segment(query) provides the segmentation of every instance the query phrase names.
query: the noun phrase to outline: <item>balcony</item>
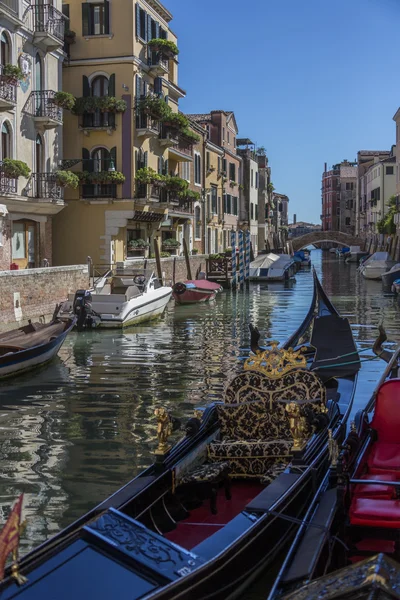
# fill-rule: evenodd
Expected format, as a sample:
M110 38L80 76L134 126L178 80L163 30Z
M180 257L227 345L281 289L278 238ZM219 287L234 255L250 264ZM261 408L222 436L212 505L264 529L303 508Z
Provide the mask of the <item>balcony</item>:
M29 188L28 197L38 199L42 201L45 200L55 202L59 201L63 202L64 188L57 184L56 176L51 173L32 173L27 187Z
M1 164L0 166L0 195L16 194L17 192L17 179L13 179L5 175L3 171L1 171Z
M179 145L179 135L177 130L173 130L164 126L161 127L159 141L160 145L169 148Z
M136 190L136 198L145 202L143 203L152 202L158 202L158 203L167 201L167 191L163 186L155 184L138 184Z
M51 4L35 4L30 7L32 16L33 44L47 52L61 48L64 44L64 38L65 16Z
M159 136L160 130L160 126L159 122L153 119L149 116L144 113L145 112L140 112L136 118L136 133L138 137L149 138L154 138Z
M35 91L31 93L23 109L23 112L32 117L34 121L35 125L38 130L44 130L53 129L62 124L62 109L53 102L55 92L51 90L44 91Z
M148 63L150 74L153 76L160 76L169 73L169 65L168 60L163 57L160 53L149 50Z
M117 188L116 184L84 184L81 188L81 197L86 199L99 198L108 198L115 199L117 196Z
M5 111L12 110L16 106L17 96L17 91L18 81L6 76L2 75L3 66L0 66L0 111Z
M186 141L182 136L178 134L178 145L170 146L169 149L169 158L178 162L193 162L193 143Z
M84 113L81 117L79 128L85 135L89 136L91 132L102 131L107 131L108 134L111 135L115 129L115 112L101 112L99 109L94 112L90 113Z
M19 17L19 0L0 0L0 17L5 17L15 25L22 26L22 21Z

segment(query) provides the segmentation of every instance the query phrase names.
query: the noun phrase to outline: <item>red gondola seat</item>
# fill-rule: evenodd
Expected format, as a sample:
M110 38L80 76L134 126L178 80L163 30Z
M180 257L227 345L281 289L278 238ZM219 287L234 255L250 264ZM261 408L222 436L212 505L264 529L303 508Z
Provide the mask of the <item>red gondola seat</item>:
M400 527L400 499L383 499L354 497L352 501L349 513L350 523L352 525L367 527L396 529Z
M400 473L400 379L394 379L384 383L379 390L376 399L374 416L371 423L371 428L376 432L377 440L373 445L368 460L369 472L378 474L384 472Z

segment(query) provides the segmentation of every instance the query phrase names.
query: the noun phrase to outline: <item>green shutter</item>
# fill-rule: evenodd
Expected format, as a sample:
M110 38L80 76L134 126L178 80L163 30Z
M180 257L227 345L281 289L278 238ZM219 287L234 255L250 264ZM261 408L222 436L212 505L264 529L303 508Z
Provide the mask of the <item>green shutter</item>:
M82 80L82 86L83 96L85 97L90 96L90 87L89 80L87 76L83 75Z
M155 22L156 38L158 39L160 36L160 26L159 22Z
M88 149L84 148L82 148L82 170L85 171L92 172L93 170L93 163L90 159L90 153Z
M144 167L147 168L148 164L148 151L144 152Z
M105 34L109 34L110 33L109 22L109 17L110 7L109 2L108 0L104 0L104 32Z
M113 97L115 97L115 74L111 74L109 79L108 86L108 96Z
M117 170L117 151L116 147L112 147L109 153L110 162L113 161L115 169ZM110 166L109 164L107 168Z
M158 157L158 174L162 175L162 157Z
M90 3L86 2L82 2L82 36L86 36L90 35L91 31L91 26Z
M164 174L167 175L168 175L169 161L170 160L166 159L164 165Z
M136 36L139 37L140 37L140 7L139 3L136 3Z
M148 13L146 16L147 22L147 26L146 41L148 41L152 39L152 19L150 15Z

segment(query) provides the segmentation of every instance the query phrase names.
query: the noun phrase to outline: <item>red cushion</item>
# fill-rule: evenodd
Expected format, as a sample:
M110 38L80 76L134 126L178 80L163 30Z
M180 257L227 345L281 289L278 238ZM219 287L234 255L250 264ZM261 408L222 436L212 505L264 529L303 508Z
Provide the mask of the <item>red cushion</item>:
M378 441L382 440L386 443L400 443L400 379L392 379L382 384L377 394L374 415L370 426L378 432Z
M351 525L371 527L392 528L400 528L400 500L379 499L354 497L351 504L349 514Z
M382 471L395 472L393 473L400 472L400 444L384 443L378 442L373 445L370 453L368 457L368 461L369 471L372 473L378 473Z
M390 499L396 497L395 487L379 484L375 485L371 484L356 484L354 491L354 496L361 496L365 498L385 498ZM373 480L391 481L396 481L396 475L391 473L384 473L380 474L366 474L360 479Z

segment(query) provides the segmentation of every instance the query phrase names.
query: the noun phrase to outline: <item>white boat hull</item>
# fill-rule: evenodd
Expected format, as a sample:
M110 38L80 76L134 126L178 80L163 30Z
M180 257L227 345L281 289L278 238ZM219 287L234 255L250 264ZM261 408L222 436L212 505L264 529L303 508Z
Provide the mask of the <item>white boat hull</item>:
M382 276L386 271L387 269L384 267L362 266L360 270L361 274L367 279L380 280Z

